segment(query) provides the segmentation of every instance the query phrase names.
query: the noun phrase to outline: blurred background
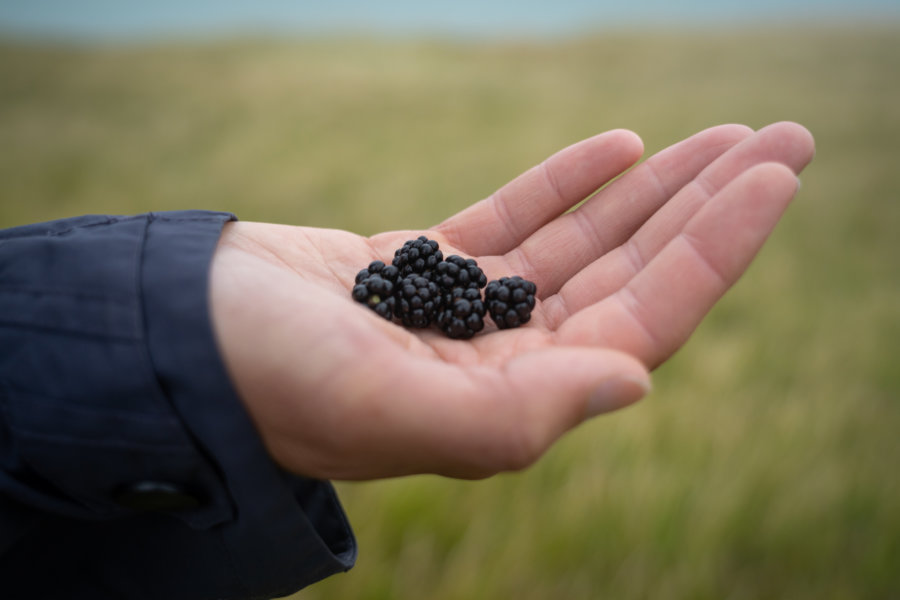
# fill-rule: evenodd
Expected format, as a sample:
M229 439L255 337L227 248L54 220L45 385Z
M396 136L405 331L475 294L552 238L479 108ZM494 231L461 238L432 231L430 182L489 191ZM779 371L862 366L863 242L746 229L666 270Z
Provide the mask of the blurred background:
M77 2L0 2L0 227L81 214L200 208L234 211L241 218L372 232L427 227L484 196L559 148L603 130L625 126L642 135L649 155L705 127L732 121L759 127L777 120L796 120L817 137L818 156L803 175L799 196L744 279L723 299L686 347L655 373L655 391L638 406L584 425L560 442L532 469L479 482L459 482L426 476L337 486L361 545L357 568L300 592L295 598L420 599L518 598L827 599L900 598L900 174L900 6L894 1L631 2L579 1L333 2Z

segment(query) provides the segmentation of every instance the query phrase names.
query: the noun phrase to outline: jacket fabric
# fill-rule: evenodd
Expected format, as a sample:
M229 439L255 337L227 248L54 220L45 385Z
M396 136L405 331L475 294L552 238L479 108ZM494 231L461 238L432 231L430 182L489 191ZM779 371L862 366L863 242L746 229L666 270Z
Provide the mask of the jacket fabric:
M356 541L330 483L288 474L271 460L234 389L217 348L208 307L208 268L223 227L234 215L208 211L181 211L122 217L92 215L0 230L0 596L7 599L68 598L197 598L268 598L286 595L327 576L351 568L356 556Z

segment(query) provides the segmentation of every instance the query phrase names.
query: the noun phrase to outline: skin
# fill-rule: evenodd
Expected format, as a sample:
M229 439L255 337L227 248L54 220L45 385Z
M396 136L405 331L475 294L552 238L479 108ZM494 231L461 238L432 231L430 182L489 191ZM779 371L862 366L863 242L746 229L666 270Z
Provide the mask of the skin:
M714 304L741 276L798 190L797 175L814 156L814 141L807 129L786 121L755 131L736 124L707 129L662 151L632 169L644 151L638 135L624 130L608 131L562 150L489 196L429 230L388 232L365 238L345 231L245 222L227 224L214 257L210 282L213 323L226 365L241 398L274 460L293 473L324 479L371 479L425 472L460 478L478 478L531 465L564 433L592 416L628 406L650 391L649 373L681 347ZM449 340L437 331L408 330L387 321L349 297L355 273L374 259L389 259L403 242L423 234L438 241L444 253L476 258L489 279L518 274L538 284L538 303L528 326L499 332L490 326L470 341Z

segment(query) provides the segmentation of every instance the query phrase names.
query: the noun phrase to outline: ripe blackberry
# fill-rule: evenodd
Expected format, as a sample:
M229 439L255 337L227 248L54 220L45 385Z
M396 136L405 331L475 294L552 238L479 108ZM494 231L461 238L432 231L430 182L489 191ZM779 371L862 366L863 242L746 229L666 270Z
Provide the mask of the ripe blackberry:
M519 276L513 276L491 281L485 289L485 301L489 314L500 329L515 328L529 321L535 304L536 284Z
M433 274L434 279L442 289L448 291L458 287L466 288L471 287L478 289L482 288L488 283L485 275L474 259L465 259L456 255L451 255L436 265Z
M445 303L436 319L436 323L447 336L454 339L469 339L484 328L483 318L485 313L485 307L481 297L481 290L475 286L467 287L457 286L446 292L444 296Z
M403 278L398 285L395 292L396 302L394 309L396 315L406 327L424 328L429 326L437 315L442 303L440 290L436 284L424 275L410 274Z
M409 240L400 248L396 250L391 264L398 268L401 276L405 276L413 273L420 274L430 273L443 258L443 254L439 249L439 243L424 236L420 236L414 240Z
M396 309L395 291L397 286L399 273L397 268L376 260L369 264L367 268L361 270L355 277L355 284L351 293L353 299L368 306L382 317L390 320L394 317Z

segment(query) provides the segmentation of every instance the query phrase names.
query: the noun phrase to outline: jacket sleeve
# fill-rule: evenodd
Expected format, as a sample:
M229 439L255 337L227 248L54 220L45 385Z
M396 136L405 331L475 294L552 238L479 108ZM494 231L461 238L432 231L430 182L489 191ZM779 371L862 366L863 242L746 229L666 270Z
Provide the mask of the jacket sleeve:
M233 388L217 349L208 308L208 268L223 225L234 216L196 210L123 217L89 216L0 230L0 581L6 598L266 598L285 595L353 565L357 545L330 483L286 474L271 460Z

